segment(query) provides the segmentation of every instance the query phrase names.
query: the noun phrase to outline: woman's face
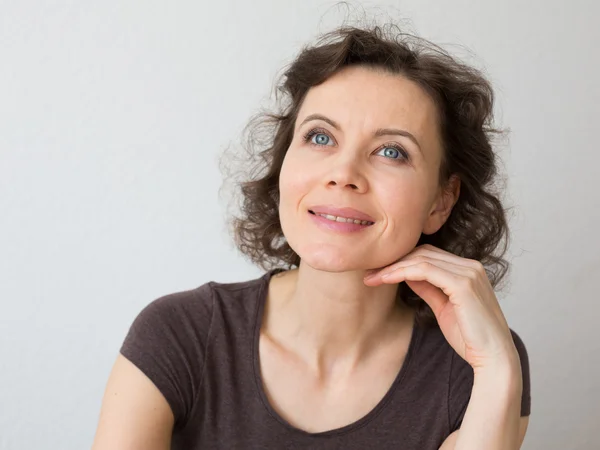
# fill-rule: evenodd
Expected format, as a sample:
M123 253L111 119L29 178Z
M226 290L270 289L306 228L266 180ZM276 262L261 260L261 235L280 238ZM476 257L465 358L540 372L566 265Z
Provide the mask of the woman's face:
M415 247L422 232L432 234L444 223L437 212L439 195L438 172L441 159L441 146L435 105L423 89L403 76L389 74L362 67L347 67L321 84L310 89L299 111L292 142L285 157L280 176L280 197L279 212L283 232L289 244L305 263L316 269L334 272L382 267L402 257ZM310 212L317 205L354 208L371 216L374 223L354 232L341 232L330 229ZM402 129L402 134L385 133L374 137L377 129ZM315 113L336 123L337 128L322 118L311 118Z

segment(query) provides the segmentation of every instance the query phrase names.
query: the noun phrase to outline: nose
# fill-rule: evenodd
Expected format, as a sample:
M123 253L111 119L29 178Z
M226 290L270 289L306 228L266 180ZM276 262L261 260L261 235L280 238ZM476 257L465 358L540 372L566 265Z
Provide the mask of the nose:
M326 175L328 181L327 185L331 187L335 186L339 186L343 188L347 187L355 191L362 192L366 190L367 183L365 178L357 166L358 165L357 161L345 159L347 160L341 161L332 168Z

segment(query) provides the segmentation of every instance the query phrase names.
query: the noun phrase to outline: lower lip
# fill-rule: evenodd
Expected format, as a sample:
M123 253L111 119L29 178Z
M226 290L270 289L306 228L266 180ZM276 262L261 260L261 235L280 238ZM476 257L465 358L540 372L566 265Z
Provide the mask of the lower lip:
M325 229L338 232L347 233L357 232L365 229L373 225L364 225L352 223L344 222L339 222L330 220L318 215L313 214L309 212L311 219L319 226Z

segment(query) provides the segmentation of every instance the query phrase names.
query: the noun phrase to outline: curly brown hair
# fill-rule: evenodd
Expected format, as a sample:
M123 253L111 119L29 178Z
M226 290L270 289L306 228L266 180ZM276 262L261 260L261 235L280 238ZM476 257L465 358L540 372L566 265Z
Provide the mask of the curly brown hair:
M439 113L443 157L439 173L439 186L447 186L451 175L456 174L461 181L460 195L444 225L435 233L428 235L422 234L417 245L430 244L460 256L482 262L492 286L496 287L508 271L509 264L504 258L509 240L506 213L498 194L497 173L498 158L492 147L493 137L502 131L492 126L494 94L490 83L479 70L460 62L443 49L427 40L400 31L397 25L389 23L383 26L356 27L344 25L319 37L315 45L304 47L283 73L283 80L276 85L276 101L282 96L278 112L258 112L243 129L248 136L245 146L249 160L245 160L242 170L245 179L237 179L236 188L241 189L240 213L232 217L229 225L238 249L253 263L268 271L282 265L289 269L300 266L300 258L285 240L279 218L279 175L286 152L292 141L297 114L309 89L323 82L344 67L358 65L379 69L403 76L415 82L432 97ZM398 300L416 309L416 319L419 324L432 325L437 323L429 306L402 281L398 290ZM230 171L224 179L232 180Z

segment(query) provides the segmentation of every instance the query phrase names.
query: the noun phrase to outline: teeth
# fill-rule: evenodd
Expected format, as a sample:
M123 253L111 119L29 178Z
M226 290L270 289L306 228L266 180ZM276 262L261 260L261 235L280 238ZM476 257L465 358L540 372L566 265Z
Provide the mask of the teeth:
M340 222L359 224L364 225L368 225L373 223L374 222L366 221L362 221L357 219L353 219L335 216L327 214L321 214L317 213L315 214L330 220Z

